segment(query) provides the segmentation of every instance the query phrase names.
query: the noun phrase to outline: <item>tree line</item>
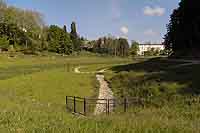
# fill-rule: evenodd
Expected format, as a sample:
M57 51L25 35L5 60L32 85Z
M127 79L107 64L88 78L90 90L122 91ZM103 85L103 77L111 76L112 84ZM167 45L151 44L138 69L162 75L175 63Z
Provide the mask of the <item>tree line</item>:
M6 3L1 0L0 3L0 49L4 51L8 51L9 50L11 46L16 50L14 51L20 51L26 53L31 53L31 54L37 51L48 51L55 52L61 54L70 54L73 52L77 52L81 50L80 46L82 45L83 39L79 37L79 36L76 29L76 23L72 21L71 28L71 33L67 32L67 28L65 24L63 28L62 28L56 25L45 26L42 15L39 12L17 8L12 6L8 6Z
M170 21L168 25L167 26L167 33L165 36L165 45L168 50L171 50L173 56L196 56L200 57L200 55L198 51L200 50L200 44L199 46L200 38L200 11L199 13L200 7L199 2L194 0L193 1L189 0L181 0L180 4L179 2L179 7L173 11L172 15L170 17Z
M101 54L104 54L114 56L121 56L123 57L128 56L129 52L129 44L127 40L128 39L122 38L106 37L101 37L103 38L99 38L99 39L88 42L88 47L86 47L86 50L90 50L89 51Z
M116 56L120 56L124 57L129 55L129 44L126 38L116 38L108 36L109 37L102 37L96 40L90 41L80 36L77 32L76 23L72 21L71 27L71 31L67 32L67 26L60 27L56 25L52 25L48 26L44 24L43 15L36 11L28 10L17 8L13 6L8 6L4 1L0 0L0 51L8 51L11 49L17 52L22 52L26 54L34 54L40 52L46 51L69 55L73 53L77 53L83 50L85 50L96 53L109 55Z
M48 51L55 52L61 54L71 54L83 50L87 50L93 52L102 54L106 54L114 56L127 56L131 50L128 43L127 39L123 38L105 37L100 38L92 41L88 41L82 37L78 35L75 22L72 22L70 32L67 31L67 26L60 27L56 25L52 25L48 26L44 24L43 16L39 12L17 8L13 6L8 6L4 1L0 0L0 50L6 51L12 49L26 53L33 53L36 51L42 52L43 51ZM200 57L200 55L198 52L200 49L199 41L200 43L200 7L197 1L181 0L177 9L175 9L170 17L170 21L167 27L167 33L164 38L165 40L165 46L169 54L179 56L192 55ZM133 54L137 53L132 51Z

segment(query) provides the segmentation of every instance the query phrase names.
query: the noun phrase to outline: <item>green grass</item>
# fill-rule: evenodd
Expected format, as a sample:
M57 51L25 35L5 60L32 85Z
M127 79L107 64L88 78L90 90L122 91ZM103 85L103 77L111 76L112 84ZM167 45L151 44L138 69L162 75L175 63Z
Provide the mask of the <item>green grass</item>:
M29 75L15 77L5 80L0 81L1 88L0 93L0 101L2 101L0 105L1 113L0 117L1 123L0 125L3 126L3 129L7 129L6 128L15 130L18 129L27 130L25 129L32 130L39 130L48 131L54 130L61 131L66 128L65 124L70 120L72 120L72 116L66 112L65 107L65 95L88 96L93 96L93 87L91 83L93 75L79 75L72 73L67 73L61 69L54 69L56 70L45 71L36 73Z
M179 67L176 66L185 62L180 62L172 61L160 58L154 58L156 59L145 60L147 61L138 62L126 65L122 65L116 66L110 69L114 72L112 74L108 74L107 78L109 81L112 88L116 95L117 96L136 96L147 97L151 96L152 97L159 96L163 97L165 95L199 95L200 93L200 82L199 77L198 79L200 73L199 64Z
M200 116L199 114L200 102L187 104L182 102L186 99L189 99L195 97L192 95L199 96L200 92L200 82L199 78L200 70L200 64L177 67L179 64L183 64L186 62L179 62L167 60L164 58L155 58L153 59L145 60L125 65L120 65L112 67L110 70L113 73L107 73L106 77L109 82L112 89L116 97L139 97L151 100L151 105L144 105L147 107L143 108L134 106L130 107L129 112L135 112L135 117L131 119L131 114L127 115L127 120L124 114L122 119L120 115L120 119L128 121L129 119L133 125L136 124L132 131L139 132L200 132L199 126ZM177 96L180 98L172 100L173 96ZM115 119L118 116L114 115Z
M173 107L164 107L160 109L151 108L145 109L139 109L135 111L135 113L119 115L108 116L104 116L93 118L74 117L71 115L67 114L61 110L55 109L52 107L46 107L40 112L38 108L27 111L26 110L22 111L5 112L1 113L1 126L3 123L3 127L1 132L10 132L8 131L19 132L65 132L69 131L77 133L80 132L87 133L100 132L113 133L117 132L121 133L125 132L141 133L145 132L160 133L160 132L167 133L183 133L181 132L189 133L200 132L199 123L199 111L199 106L191 106L187 108L178 109Z
M109 64L109 62L105 64L95 64L83 66L81 66L80 71L83 72L97 72L101 70L104 70L104 68L107 73L111 72L109 69L115 66L121 65L119 64L121 63L123 63L119 61L119 63L116 62L110 62ZM126 64L126 62L123 62L124 63L122 64Z
M0 132L31 132L35 131L42 132L58 132L62 131L66 132L69 128L76 129L76 121L81 129L81 124L84 119L79 120L79 118L75 117L65 110L65 96L70 96L93 97L97 96L96 85L96 79L94 74L77 74L73 72L74 67L78 66L82 66L97 64L106 64L117 63L127 61L124 59L116 58L112 58L104 59L106 58L91 56L93 57L70 57L48 56L41 57L33 56L24 56L20 55L15 58L9 58L5 55L1 55L0 58L1 59L0 66L0 102L1 100L0 109ZM70 123L73 123L72 127ZM84 127L87 129L88 127Z
M185 105L180 105L175 104L165 105L159 108L152 107L142 108L138 107L132 108L132 113L122 114L115 114L108 116L104 115L95 117L89 117L75 116L65 110L65 95L73 95L83 97L96 97L98 92L96 89L97 85L94 74L77 74L73 72L74 67L79 66L83 66L82 71L96 71L103 68L111 68L106 75L113 88L129 83L129 80L134 83L141 83L144 79L148 83L155 81L159 82L168 89L177 90L178 87L183 88L185 83L190 86L192 85L197 87L199 81L197 77L198 75L199 66L194 66L178 69L173 69L173 67L180 63L174 62L168 62L156 60L147 62L149 60L136 61L128 66L127 63L132 61L128 59L106 57L97 57L92 55L80 57L78 56L74 57L46 56L39 57L37 56L24 56L20 55L15 58L9 58L3 54L0 57L0 132L17 132L21 133L28 132L36 132L41 133L45 132L56 133L64 132L87 133L92 133L96 132L101 133L126 133L131 132L141 133L145 132L152 133L184 133L182 132L189 133L200 132L200 121L199 104ZM149 84L147 85L152 87L156 84ZM131 95L133 93L129 90ZM137 81L133 82L136 78Z

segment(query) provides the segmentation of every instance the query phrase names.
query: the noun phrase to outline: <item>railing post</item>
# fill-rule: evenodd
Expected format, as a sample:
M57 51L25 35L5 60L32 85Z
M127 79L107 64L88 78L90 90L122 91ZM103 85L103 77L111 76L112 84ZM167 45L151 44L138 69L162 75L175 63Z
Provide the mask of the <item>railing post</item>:
M104 99L100 101L104 101L101 103L106 107L106 113L105 111L106 115L108 111L107 110L108 110L107 99Z
M67 72L69 72L70 71L70 67L68 63L67 65Z
M86 117L86 98L84 98L84 114Z
M108 106L107 110L108 108L107 112L109 115L110 110L110 106L109 108L110 104L110 100L108 98L107 101L107 106Z
M124 112L127 112L127 100L128 99L124 98Z
M66 109L68 109L68 97L66 95Z
M74 113L76 113L76 97L74 95Z
M115 99L112 99L111 102L111 111L114 112L115 104Z

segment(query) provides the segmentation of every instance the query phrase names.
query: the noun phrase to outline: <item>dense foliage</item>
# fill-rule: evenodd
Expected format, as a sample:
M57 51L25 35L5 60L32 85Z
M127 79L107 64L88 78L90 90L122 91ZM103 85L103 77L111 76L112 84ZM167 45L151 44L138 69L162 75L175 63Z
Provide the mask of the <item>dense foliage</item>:
M25 10L17 8L12 6L8 6L5 2L1 1L0 2L0 50L3 51L8 51L10 47L14 48L17 51L21 51L27 54L27 53L32 54L41 51L47 50L53 52L55 52L61 54L70 54L74 52L72 51L80 51L82 42L76 30L76 26L75 22L72 22L71 31L72 32L68 34L66 25L65 24L63 28L61 28L55 25L47 26L45 26L43 19L41 14L37 12L29 10Z
M97 53L110 55L115 56L119 56L123 57L128 56L129 52L129 45L127 39L121 38L118 39L110 37L102 37L104 38L100 38L97 40L89 42L89 46L88 46L90 50Z
M47 32L48 36L48 39L47 40L49 45L48 50L50 51L59 53L64 54L71 54L73 50L72 43L71 38L70 40L70 35L64 30L57 26L53 25L51 25L48 30Z
M0 47L1 49L5 49L5 50L9 48L9 44L14 45L14 46L18 44L23 45L27 44L25 42L29 40L28 36L21 30L16 26L18 25L6 23L0 23Z
M83 50L89 51L94 53L106 55L126 57L130 54L133 56L137 56L139 50L137 42L132 41L132 46L133 47L129 48L129 44L127 39L123 38L116 38L111 36L105 37L100 38L96 40L90 41L80 36L77 32L76 22L72 22L71 27L71 31L68 31L66 24L62 27L55 25L46 26L44 22L41 14L35 11L21 9L11 6L6 5L6 3L0 0L0 51L9 51L10 48L14 49L14 51L18 51L22 52L26 54L34 54L45 51L55 52L59 54L64 54L68 55L74 53L78 53ZM147 51L145 55L149 56L156 55L160 55L157 50L153 50ZM168 35L165 37L169 39Z
M34 11L21 9L12 6L8 6L4 1L0 1L0 51L9 51L10 47L16 51L20 51L26 54L32 54L40 52L45 51L55 52L61 54L67 54L67 55L84 50L90 51L96 53L116 56L120 56L124 57L129 54L129 45L127 39L121 38L104 37L97 40L91 41L87 41L87 39L80 37L77 31L76 23L72 21L71 28L70 32L67 31L67 27L65 24L62 28L56 25L45 26L42 16L40 13ZM87 45L87 47L84 46Z
M135 41L132 41L131 48L130 49L130 53L132 57L134 57L138 55L139 49L139 43Z
M197 1L181 0L180 4L179 2L179 7L173 11L170 22L167 27L168 31L166 35L165 36L165 40L166 48L171 49L172 49L174 55L181 56L185 56L189 55L196 56L200 57L198 52L200 49L200 44L199 46L200 38L200 14L199 10L200 10L199 2Z
M0 1L0 39L1 37L0 46L1 50L8 50L11 44L15 49L19 50L32 49L32 50L40 47L41 43L41 40L42 28L44 24L41 16L40 13L33 11L28 10L24 10L10 6L7 6L5 2Z
M75 51L80 51L80 48L82 43L77 33L76 27L76 23L74 22L72 22L71 27L71 31L70 36L74 46L73 47Z

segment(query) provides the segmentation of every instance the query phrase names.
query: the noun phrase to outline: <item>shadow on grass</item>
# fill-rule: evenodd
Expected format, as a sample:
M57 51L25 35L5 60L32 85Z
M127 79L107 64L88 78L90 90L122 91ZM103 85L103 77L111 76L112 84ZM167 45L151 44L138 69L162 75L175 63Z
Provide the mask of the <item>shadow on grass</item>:
M111 79L111 83L115 88L120 87L127 88L126 91L131 91L126 93L133 94L138 89L145 88L146 86L146 91L158 89L155 91L159 91L159 93L164 93L167 91L171 91L174 93L184 95L199 95L200 93L200 77L199 79L200 71L200 64L188 65L189 66L176 67L177 65L185 63L183 62L178 62L166 59L167 58L155 58L132 64L116 66L111 68L111 70L118 74L117 75ZM140 72L144 72L144 74L140 75L136 74ZM119 84L116 86L114 84Z
M150 59L140 62L132 64L117 66L111 68L111 70L115 72L128 71L139 71L152 72L156 72L168 70L168 69L176 66L180 64L182 64L185 62L179 62L167 60L167 58L153 58L151 59Z

